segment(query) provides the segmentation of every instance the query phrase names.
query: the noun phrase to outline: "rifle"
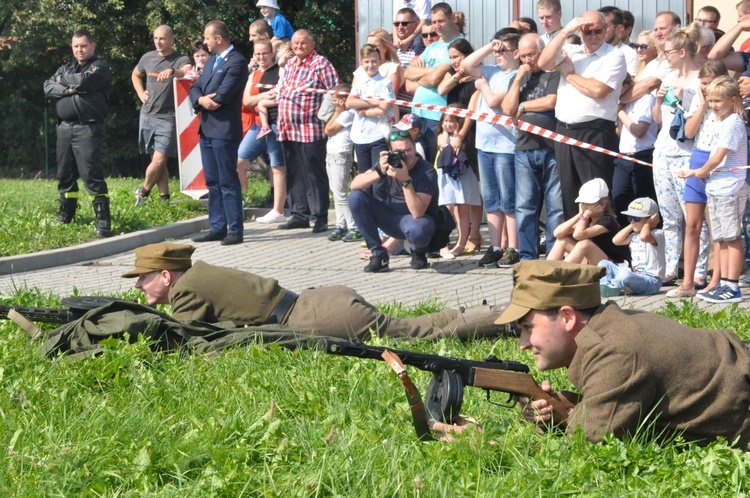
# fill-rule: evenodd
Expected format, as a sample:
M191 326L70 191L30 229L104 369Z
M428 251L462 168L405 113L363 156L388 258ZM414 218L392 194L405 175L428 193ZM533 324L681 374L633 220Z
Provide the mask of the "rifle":
M11 306L0 305L0 320L13 319L11 311L21 315L31 321L36 322L63 324L71 322L83 316L87 311L107 304L115 300L114 298L93 296L73 296L61 300L62 305L69 307L67 309Z
M381 355L388 351L396 354L403 364L414 366L422 370L433 372L433 377L429 384L425 404L428 419L432 419L450 424L456 423L463 401L463 386L472 386L485 389L488 402L502 406L512 406L520 395L533 399L545 399L553 409L553 423L563 428L569 412L575 405L561 393L550 393L542 390L535 380L529 373L529 367L523 363L512 361L503 361L494 356L490 356L481 361L460 359L367 345L358 340L340 341L326 339L322 342L325 353L389 361ZM504 405L490 401L490 391L501 391L509 394L508 402ZM415 418L415 427L418 422Z

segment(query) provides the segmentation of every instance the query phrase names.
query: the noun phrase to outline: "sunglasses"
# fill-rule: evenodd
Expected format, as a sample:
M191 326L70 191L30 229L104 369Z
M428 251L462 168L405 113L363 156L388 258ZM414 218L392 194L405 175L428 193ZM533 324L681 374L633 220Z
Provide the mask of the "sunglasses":
M504 48L502 48L502 49L494 51L495 54L502 55L506 53L510 53L513 52L512 50Z
M633 44L632 47L633 49L638 50L643 50L643 51L647 50L652 47L653 47L653 45L645 44Z
M393 25L397 27L407 27L408 25L413 23L417 21L403 21L401 22L393 22Z
M430 32L426 33L423 33L421 34L422 38L435 37L439 36L438 35L437 32Z
M604 33L605 29L593 29L587 30L581 29L581 34L585 36L596 35L600 35Z
M401 130L394 132L390 133L389 137L389 141L393 141L396 140L401 137L410 137L411 135L409 131L407 130Z
M636 223L641 221L641 219L642 218L638 217L629 216L627 217L629 222L636 222Z

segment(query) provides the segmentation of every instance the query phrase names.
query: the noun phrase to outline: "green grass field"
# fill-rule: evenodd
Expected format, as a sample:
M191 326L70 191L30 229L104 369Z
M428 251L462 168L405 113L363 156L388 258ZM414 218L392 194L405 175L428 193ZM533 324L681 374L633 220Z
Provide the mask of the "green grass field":
M48 180L18 180L0 179L0 210L3 214L0 224L0 257L23 254L64 247L94 240L95 218L89 197L82 191L75 222L69 225L55 225L58 211L56 182ZM168 205L160 202L157 191L144 204L136 208L134 204L134 190L142 184L142 179L107 179L110 192L113 234L118 235L205 215L206 211L199 202L179 193L179 184L177 180L170 181L171 201ZM264 179L256 177L250 181L248 192L244 195L246 206L257 206L270 194L270 187Z
M81 361L36 357L34 343L10 322L0 323L0 431L5 450L0 458L0 496L214 497L317 497L406 497L605 496L745 496L750 490L749 455L719 442L703 448L678 442L660 445L638 439L592 445L581 438L537 434L520 416L518 409L490 405L480 389L466 388L463 411L480 419L485 431L463 434L457 443L417 442L401 384L384 362L327 355L320 351L294 351L256 346L235 348L214 359L187 354L155 354L142 342L127 346L111 340L102 356ZM489 354L533 364L531 356L519 350L517 338L463 344L447 340L435 343L419 342L395 347L479 360ZM671 305L664 313L692 325L707 327L733 326L747 340L750 316L735 306L713 316L686 305L683 309ZM57 297L27 291L6 301L39 306L56 305ZM432 302L410 309L395 303L383 308L401 316L430 311L440 305ZM555 388L570 388L564 372L540 373L531 369L538 380L549 379ZM430 375L412 368L410 374L424 394ZM493 401L505 401L502 393L493 393Z

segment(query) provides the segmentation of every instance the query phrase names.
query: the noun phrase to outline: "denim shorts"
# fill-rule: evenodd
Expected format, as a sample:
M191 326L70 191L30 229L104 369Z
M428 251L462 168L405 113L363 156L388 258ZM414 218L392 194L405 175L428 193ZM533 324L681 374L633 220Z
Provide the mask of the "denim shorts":
M515 214L515 153L495 153L478 150L478 162L484 210L488 213L499 211L508 214Z
M260 156L267 149L270 160L270 166L275 167L285 167L285 162L283 148L281 143L276 139L277 128L276 124L271 125L273 132L268 134L259 140L256 137L260 130L260 126L253 124L244 137L239 147L238 153L238 157L251 162Z

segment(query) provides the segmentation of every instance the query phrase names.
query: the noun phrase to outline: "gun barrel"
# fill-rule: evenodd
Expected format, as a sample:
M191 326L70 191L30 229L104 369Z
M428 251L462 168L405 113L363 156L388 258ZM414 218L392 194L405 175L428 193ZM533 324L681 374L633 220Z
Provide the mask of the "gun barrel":
M8 319L8 312L12 309L30 320L34 322L38 322L62 324L68 323L82 316L82 312L75 313L69 310L48 308L25 307L17 306L8 306L0 305L0 319Z
M414 366L420 369L436 373L448 370L465 371L470 368L480 368L515 371L516 372L529 373L529 366L523 363L512 361L505 361L494 358L482 361L445 357L441 356L367 345L358 340L344 341L324 340L323 345L326 353L370 359L382 360L381 353L386 350L393 351L401 359L404 364Z

